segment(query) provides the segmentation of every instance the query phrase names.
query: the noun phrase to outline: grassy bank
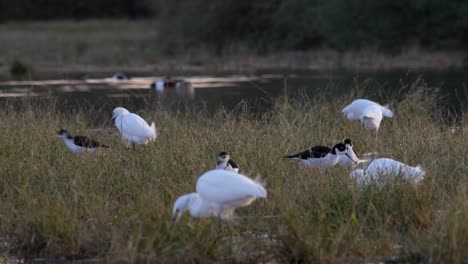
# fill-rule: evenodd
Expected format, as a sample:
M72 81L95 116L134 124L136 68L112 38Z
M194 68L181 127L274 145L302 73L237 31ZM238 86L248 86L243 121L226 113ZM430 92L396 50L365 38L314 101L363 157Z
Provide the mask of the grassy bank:
M409 47L396 54L386 54L370 49L340 52L324 48L306 51L276 52L269 54L260 55L246 46L238 45L227 47L220 53L215 54L210 48L184 48L182 52L171 54L166 52L162 44L166 36L159 34L158 24L153 21L98 20L74 22L70 21L40 22L12 22L0 24L0 48L3 52L0 58L0 75L9 77L11 67L16 60L29 67L34 79L34 73L47 72L82 72L125 71L166 72L172 74L176 71L238 71L242 72L259 70L286 69L330 70L335 69L364 70L421 69L442 69L463 67L464 52L427 51L417 47Z
M86 257L95 256L114 261L243 261L342 262L373 260L405 259L410 261L459 263L467 258L468 239L468 199L467 194L468 174L466 133L442 132L430 105L436 100L417 88L402 100L390 102L395 112L395 118L384 120L378 141L370 140L357 123L345 122L337 127L334 122L340 108L360 93L348 94L330 101L324 97L300 102L281 97L271 112L253 118L247 111L226 112L221 110L213 115L202 112L177 113L165 111L163 106L151 104L127 107L149 120L155 120L160 134L155 143L134 151L125 147L112 123L97 124L98 116L111 117L111 113L80 112L60 113L51 102L25 101L20 107L9 104L0 110L0 176L0 235L10 241L10 252L28 256L45 256L58 255ZM241 167L241 172L253 176L260 175L266 182L269 198L257 201L251 206L237 211L239 219L219 232L213 219L194 220L186 216L171 229L171 205L179 195L193 191L198 176L214 166L216 154L228 149ZM420 164L428 171L425 180L417 187L397 180L382 190L375 186L359 189L347 175L348 171L336 168L323 171L303 168L293 162L281 159L283 155L317 144L331 145L346 137L352 138L359 153L375 151L382 157L390 157L412 165ZM84 134L111 145L111 149L92 155L74 156L54 134L62 126L74 134Z

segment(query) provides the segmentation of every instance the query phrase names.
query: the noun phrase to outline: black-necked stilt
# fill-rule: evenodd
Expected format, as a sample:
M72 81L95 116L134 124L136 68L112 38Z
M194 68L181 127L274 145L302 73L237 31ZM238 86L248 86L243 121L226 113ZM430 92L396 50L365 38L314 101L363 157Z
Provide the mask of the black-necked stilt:
M63 129L61 129L57 134L61 137L68 148L69 149L74 153L94 152L95 151L99 148L107 148L109 147L98 142L88 138L85 136L80 136L78 135L73 137L69 134L67 130Z
M351 139L345 139L344 142L345 146L346 146L349 157L345 155L340 155L339 158L338 165L342 167L349 168L351 168L356 166L360 163L367 161L365 160L360 160L356 150L355 150L353 145Z
M150 141L154 141L156 139L157 135L156 127L153 121L150 127L147 122L139 116L133 113L131 113L126 109L122 107L118 107L113 110L113 118L115 118L115 124L124 139L129 142L133 144L146 144Z
M359 120L366 130L369 131L377 132L380 126L380 124L384 116L389 118L393 117L393 113L390 109L375 102L369 100L363 99L357 99L350 104L345 107L341 112L340 118L345 115L347 119L352 120Z
M200 218L213 216L218 217L219 220L224 219L231 219L236 208L247 206L258 198L266 198L267 192L263 185L259 179L253 180L244 175L229 171L216 169L207 172L200 176L196 184L196 193L192 193L184 195L178 198L174 204L173 209L173 222L177 221L185 211L189 211L192 217Z
M239 170L239 165L231 159L230 158L230 154L226 152L221 152L218 156L218 160L215 169L221 169L236 172L236 174Z
M299 161L305 165L310 167L323 168L333 167L338 163L340 155L345 155L347 158L352 159L348 153L348 150L345 144L341 143L337 143L332 149L324 146L315 146L302 152L292 155L285 156L285 158L288 158ZM357 160L353 160L354 162L358 162Z
M391 177L401 176L405 179L417 183L424 179L425 171L419 165L415 167L410 166L398 161L392 159L386 158L380 158L374 160L364 169L357 169L351 172L350 176L356 180L357 184L362 186L367 185L373 182L380 182Z

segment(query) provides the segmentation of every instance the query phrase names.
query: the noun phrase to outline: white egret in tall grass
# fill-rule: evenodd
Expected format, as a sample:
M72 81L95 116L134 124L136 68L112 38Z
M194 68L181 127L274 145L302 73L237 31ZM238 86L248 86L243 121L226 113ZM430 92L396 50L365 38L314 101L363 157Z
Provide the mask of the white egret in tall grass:
M95 152L97 149L102 148L107 148L109 147L105 145L91 139L85 136L81 136L79 135L72 137L67 130L63 129L62 129L57 132L57 133L63 140L68 149L70 149L73 153L82 154L80 153L91 152Z
M356 163L359 161L354 159L349 155L349 151L345 144L341 143L337 143L332 149L324 146L315 146L311 148L296 154L285 156L287 158L299 161L305 165L305 166L319 168L326 168L335 166L339 160L339 156L343 155L347 158Z
M381 158L373 160L365 169L357 169L351 172L350 176L355 179L358 185L363 186L371 184L373 182L381 182L385 180L392 179L390 178L400 176L404 179L412 182L417 183L424 179L425 171L419 165L414 167L410 166L398 161L392 159L386 158Z
M390 109L375 102L369 100L363 99L357 99L342 109L340 118L345 115L349 120L359 120L365 129L365 130L374 132L377 135L378 130L380 126L382 120L384 116L389 118L393 117L393 113ZM337 122L340 120L338 118Z
M125 140L132 143L134 149L136 144L145 144L156 139L157 135L156 127L153 121L150 127L147 122L138 115L130 112L126 109L122 107L118 107L113 110L113 118L115 118L115 124L122 136Z
M236 208L250 205L254 201L258 198L266 198L267 192L259 180L253 180L244 175L230 171L214 169L207 172L200 176L196 184L196 193L187 194L182 196L177 199L173 207L174 221L180 218L187 209L193 217L201 217L216 216L219 220L224 219L231 219Z
M239 165L234 161L231 159L230 158L230 154L227 152L221 152L218 156L218 160L215 169L221 169L231 171L238 173L239 169Z

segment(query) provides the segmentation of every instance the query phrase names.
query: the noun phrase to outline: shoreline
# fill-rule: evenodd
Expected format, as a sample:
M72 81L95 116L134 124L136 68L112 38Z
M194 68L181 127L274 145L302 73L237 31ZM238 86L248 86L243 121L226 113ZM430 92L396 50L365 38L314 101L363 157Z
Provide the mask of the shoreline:
M159 72L163 73L174 72L213 72L217 73L224 72L232 72L245 73L259 71L292 70L298 71L302 70L322 72L343 70L360 72L391 71L405 70L412 71L433 71L460 70L468 67L468 58L464 51L444 52L438 52L414 51L413 53L405 52L394 56L376 52L342 52L326 49L321 50L280 52L264 56L243 54L237 55L228 55L214 58L205 54L169 59L161 59L159 63L130 63L122 64L114 63L102 64L98 63L82 64L78 63L74 64L34 63L25 63L31 68L33 73L66 73L81 72L85 73L100 72ZM9 65L3 63L0 67L0 75L9 77Z
M300 51L279 51L264 55L259 55L241 44L230 49L226 48L221 55L215 55L213 51L207 47L192 47L174 55L167 54L159 43L160 35L157 22L149 20L136 21L116 20L64 21L43 22L16 22L0 23L0 50L5 51L0 58L0 77L10 77L10 68L15 61L29 67L32 73L49 72L53 73L72 72L113 72L120 71L143 72L158 72L174 74L174 72L233 72L246 73L256 71L281 70L293 70L326 71L336 70L359 71L424 70L437 70L460 69L468 67L468 50L452 50L432 51L416 46L409 46L394 54L381 52L371 48L341 51L325 47Z

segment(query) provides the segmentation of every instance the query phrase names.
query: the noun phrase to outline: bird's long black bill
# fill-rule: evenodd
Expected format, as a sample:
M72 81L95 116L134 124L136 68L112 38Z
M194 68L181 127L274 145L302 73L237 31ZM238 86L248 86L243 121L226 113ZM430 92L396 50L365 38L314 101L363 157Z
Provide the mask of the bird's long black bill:
M349 153L345 153L346 156L356 164L358 164L358 162L352 159L348 154Z

